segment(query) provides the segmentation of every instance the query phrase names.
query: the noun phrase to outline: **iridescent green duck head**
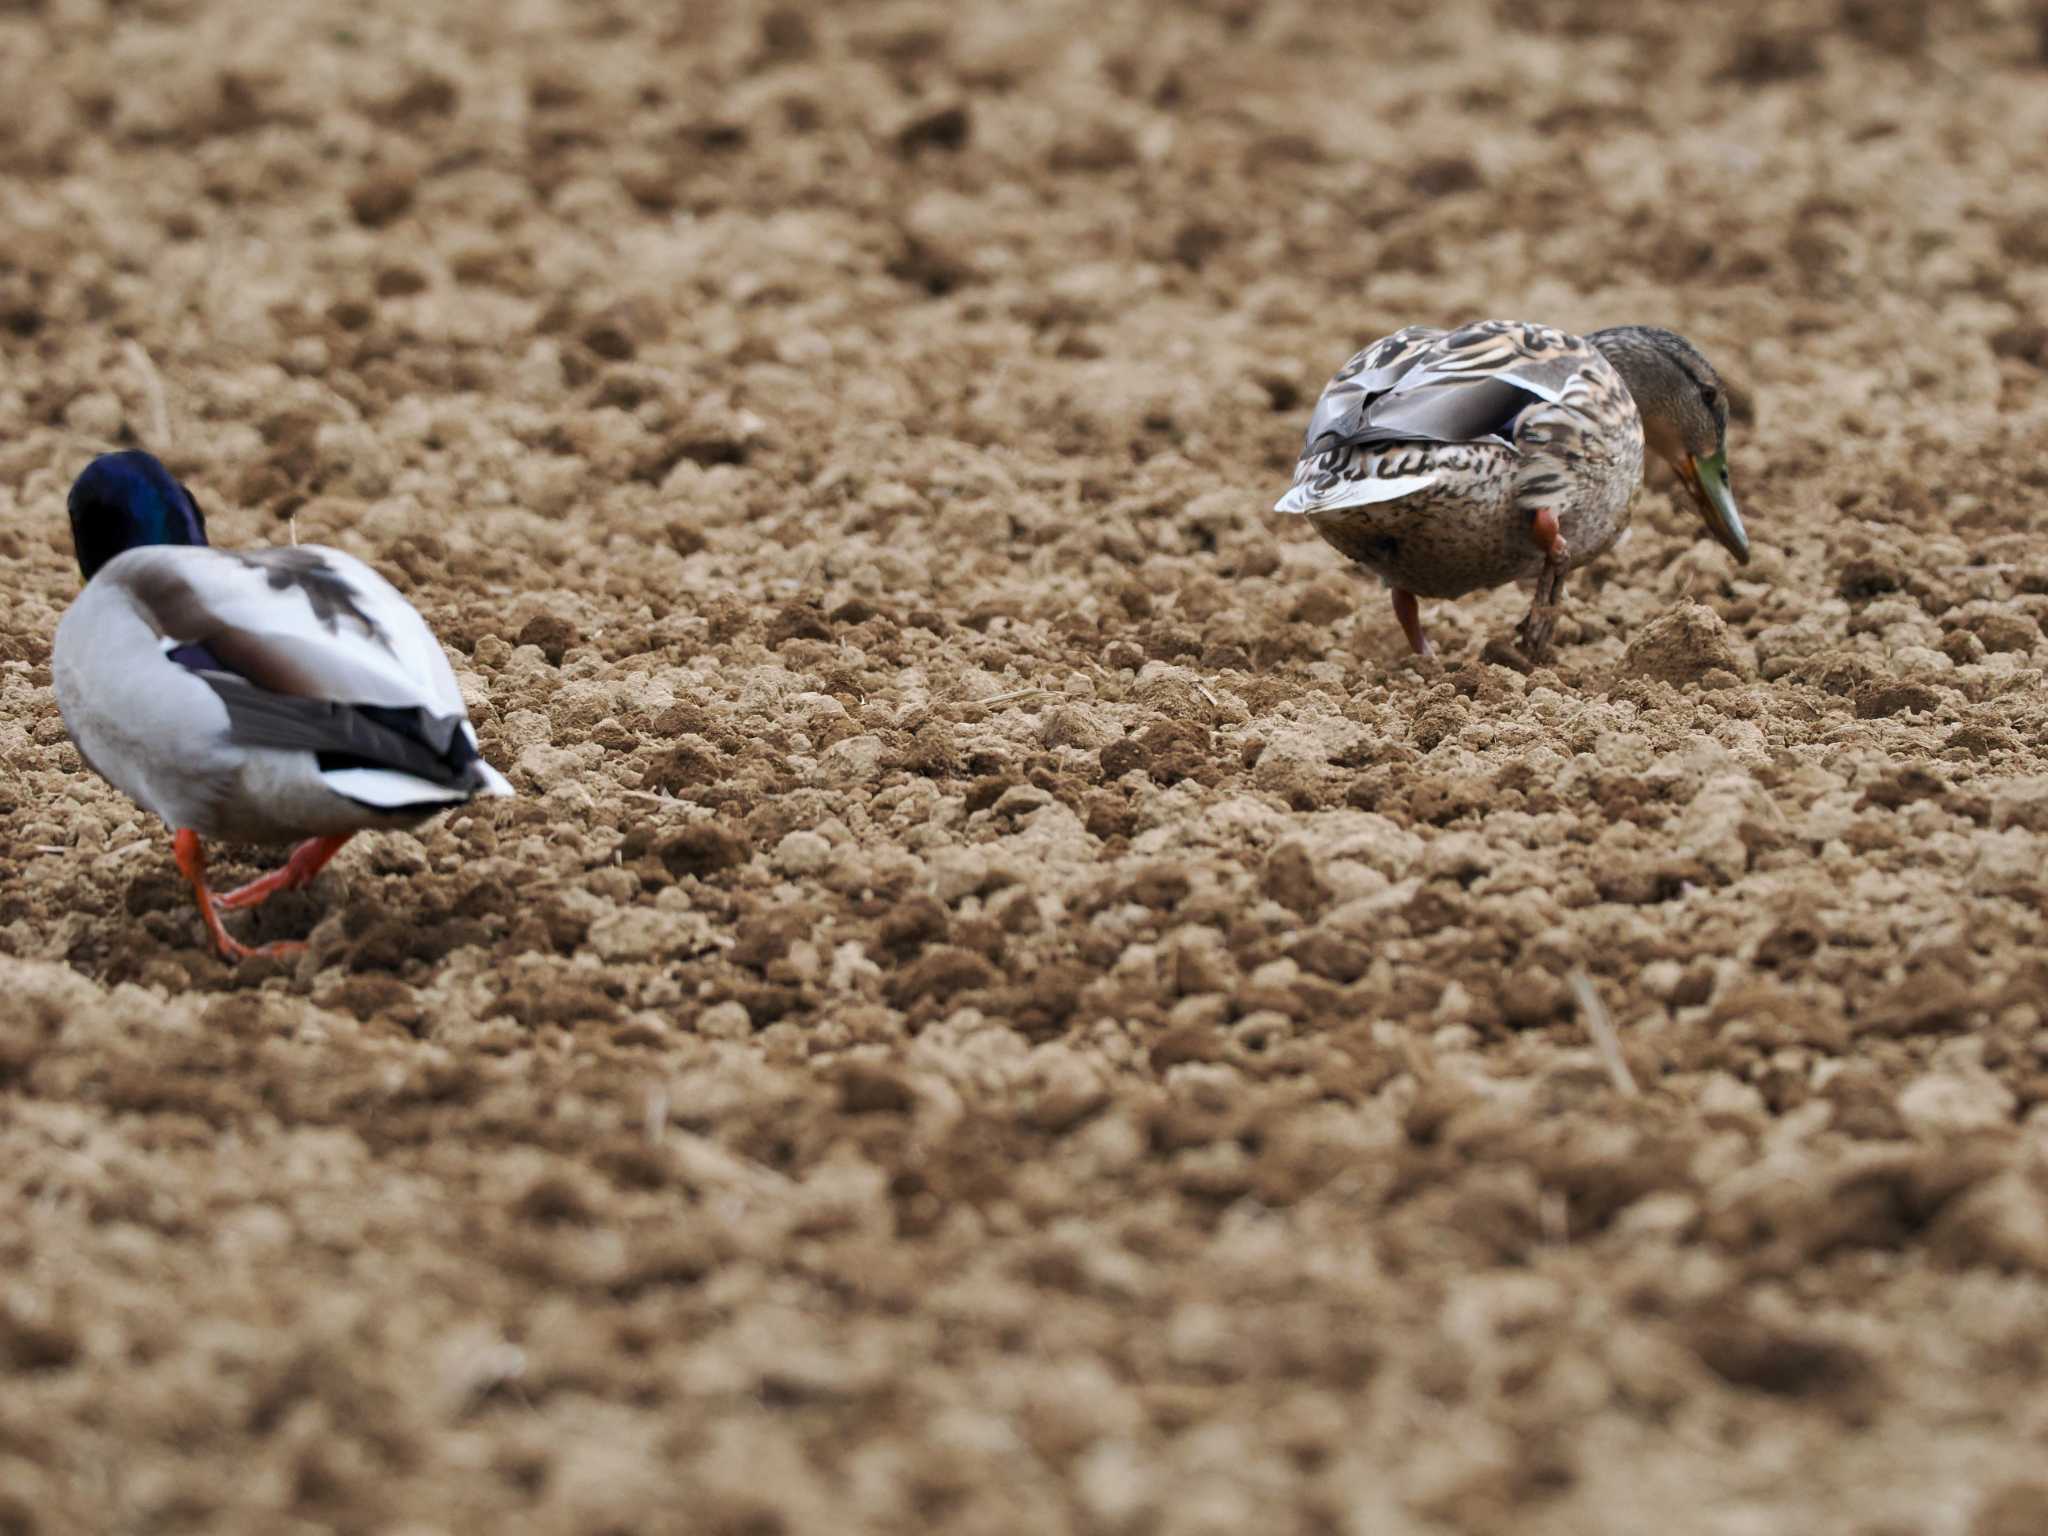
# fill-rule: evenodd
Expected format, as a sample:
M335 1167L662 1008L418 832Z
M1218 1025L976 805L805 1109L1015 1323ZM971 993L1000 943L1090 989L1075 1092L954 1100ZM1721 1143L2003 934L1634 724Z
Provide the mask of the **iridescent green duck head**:
M1726 458L1727 393L1715 369L1688 340L1669 330L1644 326L1620 326L1593 333L1586 338L1609 360L1631 393L1641 417L1648 446L1672 467L1687 487L1709 532L1741 563L1749 562L1750 544L1732 492Z

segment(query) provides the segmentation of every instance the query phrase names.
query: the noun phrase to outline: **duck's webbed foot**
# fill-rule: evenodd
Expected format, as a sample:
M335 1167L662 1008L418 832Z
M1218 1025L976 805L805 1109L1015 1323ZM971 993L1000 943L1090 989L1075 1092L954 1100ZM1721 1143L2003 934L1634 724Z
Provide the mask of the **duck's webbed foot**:
M303 942L283 941L261 946L245 946L228 934L220 916L219 905L208 885L203 845L198 835L190 830L178 830L174 838L174 851L178 867L192 888L209 935L221 958L231 964L253 956L284 956L302 951L307 947Z
M1532 661L1542 661L1549 656L1553 629L1561 601L1565 578L1569 570L1570 549L1562 534L1554 510L1545 507L1536 513L1531 524L1531 537L1544 552L1544 564L1538 576L1531 608L1517 629L1517 640L1525 655Z

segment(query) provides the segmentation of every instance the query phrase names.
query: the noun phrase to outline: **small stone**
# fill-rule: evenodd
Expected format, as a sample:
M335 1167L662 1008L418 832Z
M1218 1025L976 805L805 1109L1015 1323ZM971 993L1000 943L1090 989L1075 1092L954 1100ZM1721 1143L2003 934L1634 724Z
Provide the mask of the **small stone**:
M2041 874L2037 835L2020 827L2007 827L1996 831L1978 834L1975 840L1975 855L1968 878L1971 889L1981 895L2030 900L2040 886Z
M2037 622L2020 614L1992 611L1977 615L1970 623L1969 630L1988 652L2029 652L2042 638L2042 630Z
M118 436L125 417L121 403L114 394L104 391L92 391L75 397L64 409L64 424L70 431L98 442L111 442Z
M1723 1119L1760 1122L1768 1118L1766 1102L1758 1089L1726 1072L1716 1072L1707 1079L1696 1099L1696 1109L1703 1119L1710 1121Z
M1673 999L1683 978L1683 967L1675 960L1666 958L1652 961L1643 968L1640 979L1643 989L1651 996L1668 1003Z
M1070 1129L1102 1107L1110 1097L1099 1070L1084 1054L1059 1044L1047 1044L1034 1053L1032 1086L1021 1113L1027 1124L1056 1133Z
M1376 812L1348 812L1324 818L1317 824L1329 828L1322 840L1324 853L1329 860L1357 862L1393 879L1408 873L1424 852L1424 842L1417 833ZM1470 840L1456 846L1470 849Z
M745 863L753 852L744 836L724 825L706 822L689 826L660 840L652 851L671 876L705 878L718 872Z
M982 847L967 846L935 848L928 859L932 894L944 905L951 906L967 896L982 893L1001 882L988 849Z
M1306 589L1296 600L1288 614L1289 621L1325 626L1333 624L1356 612L1356 605L1351 595L1329 584L1320 584Z
M817 874L828 866L832 857L832 846L825 837L813 831L799 830L785 835L776 846L771 856L773 867L781 873L796 876Z
M1678 685L1698 682L1718 668L1738 676L1753 675L1755 668L1739 654L1722 619L1702 604L1688 603L1651 621L1630 641L1623 658L1623 669L1631 675L1656 679Z
M547 715L532 709L514 709L507 712L500 722L498 734L504 749L515 753L529 746L550 744L552 740L552 723Z
M1372 952L1364 945L1338 934L1317 930L1304 935L1295 945L1291 953L1294 960L1308 972L1341 985L1356 981L1366 974L1372 963Z
M1253 768L1253 782L1261 789L1280 793L1336 784L1344 772L1336 766L1337 761L1361 749L1370 734L1354 721L1325 717L1304 721L1274 720L1263 723L1265 746Z
M613 911L592 924L588 938L589 947L606 961L646 961L662 953L671 936L671 926L666 915L650 907L635 907Z
M411 206L415 193L415 179L407 173L396 170L386 170L373 174L351 190L348 198L351 211L359 223L369 228L383 228L404 214Z
M1891 684L1875 682L1855 691L1857 717L1864 720L1887 718L1903 713L1934 714L1940 707L1941 697L1933 688L1917 683Z
M1261 888L1267 896L1299 914L1308 915L1319 911L1329 899L1330 890L1318 875L1311 851L1302 839L1291 839L1278 845L1268 857L1262 871Z
M1699 790L1680 817L1676 843L1690 853L1712 875L1723 883L1737 879L1748 870L1752 844L1765 842L1772 814L1767 794L1747 775L1733 773L1714 776Z
M903 1115L916 1109L917 1091L912 1081L903 1074L879 1063L864 1061L854 1061L847 1064L837 1076L842 1110L849 1115Z
M1898 1094L1897 1109L1909 1131L1922 1138L1938 1138L2000 1128L2010 1124L2018 1103L2011 1091L1992 1073L1981 1069L1973 1071L1939 1070L1926 1073L1913 1080Z
M1107 1531L1135 1530L1157 1505L1159 1494L1157 1460L1126 1439L1098 1440L1078 1462L1076 1484L1079 1503L1096 1526Z
M1425 848L1421 861L1421 871L1426 877L1452 879L1466 885L1489 872L1493 867L1496 851L1492 844L1475 832L1448 832L1440 835Z
M574 627L565 619L549 614L537 614L522 627L515 643L522 645L532 644L540 649L550 664L559 665L567 649L577 639Z
M2010 1168L1964 1192L1942 1210L1933 1238L1943 1255L1960 1266L1984 1264L2048 1275L2048 1196L2022 1171Z
M864 734L847 738L826 749L818 758L818 773L827 783L846 786L871 782L881 775L887 759L887 746L878 735Z
M1222 724L1222 714L1215 697L1190 669L1160 662L1150 662L1141 669L1131 688L1130 701L1144 708L1182 720L1192 720L1207 725Z
M696 1029L699 1035L714 1039L735 1040L749 1038L753 1031L752 1021L745 1006L737 1001L727 1000L705 1009L697 1016Z
M1040 730L1040 742L1048 748L1070 747L1097 752L1122 738L1122 729L1106 711L1094 706L1070 703L1047 712Z

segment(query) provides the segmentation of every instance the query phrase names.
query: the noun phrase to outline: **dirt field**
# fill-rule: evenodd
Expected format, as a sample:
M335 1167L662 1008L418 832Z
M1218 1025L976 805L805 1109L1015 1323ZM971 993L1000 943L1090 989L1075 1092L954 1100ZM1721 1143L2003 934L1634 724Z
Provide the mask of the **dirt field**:
M952 1533L2031 1536L2048 1530L2048 393L2048 14L2015 3L1846 0L1694 8L1616 0L758 5L22 0L0 6L0 952L0 1532ZM389 571L449 643L486 748L523 797L353 847L315 887L236 924L245 937L314 936L301 961L215 962L156 825L81 768L49 694L49 635L77 582L61 500L91 451L154 446L198 492L221 544L324 540ZM1731 458L1758 555L1736 570L1655 470L1629 543L1576 583L1554 666L1528 674L1479 659L1527 600L1512 589L1429 610L1442 659L1409 659L1382 593L1272 504L1320 384L1358 343L1405 323L1491 315L1685 330L1739 390ZM1625 1097L1594 1049L1572 973L1591 977L1642 1092Z

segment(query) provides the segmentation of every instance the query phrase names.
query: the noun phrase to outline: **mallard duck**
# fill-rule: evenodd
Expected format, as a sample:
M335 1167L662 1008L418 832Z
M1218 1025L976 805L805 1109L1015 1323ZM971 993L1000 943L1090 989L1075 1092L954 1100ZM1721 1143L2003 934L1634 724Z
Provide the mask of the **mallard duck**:
M88 767L173 829L175 861L194 892L211 941L226 961L304 948L296 942L247 947L228 935L220 915L308 884L358 830L407 828L478 796L510 795L513 788L481 756L449 661L419 615L389 583L347 553L312 545L245 551L212 549L198 502L156 457L137 451L98 456L81 472L68 497L69 518L85 585L58 624L52 655L53 688L67 729ZM298 843L282 868L218 896L207 885L204 839Z
M1445 330L1413 325L1360 349L1326 387L1315 408L1291 488L1274 510L1306 515L1323 539L1390 585L1396 616L1416 654L1429 655L1417 598L1452 598L1533 575L1537 591L1517 636L1532 661L1546 656L1565 575L1610 548L1625 531L1647 444L1681 476L1708 530L1741 563L1749 559L1749 542L1730 487L1726 458L1727 396L1716 371L1690 342L1666 329L1626 325L1579 337L1539 324L1493 320Z

